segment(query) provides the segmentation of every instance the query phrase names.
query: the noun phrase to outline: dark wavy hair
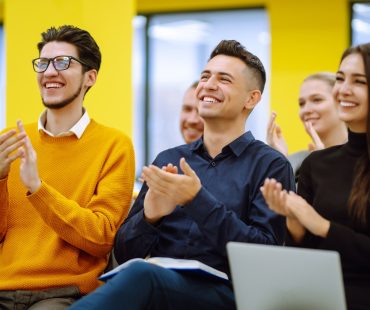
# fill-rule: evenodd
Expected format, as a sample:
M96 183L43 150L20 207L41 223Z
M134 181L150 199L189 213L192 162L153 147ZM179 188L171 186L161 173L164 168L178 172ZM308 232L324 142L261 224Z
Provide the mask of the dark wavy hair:
M90 34L90 33L77 27L69 25L64 25L57 28L53 27L49 28L49 29L41 34L42 39L37 45L40 54L45 44L55 41L60 42L64 42L69 43L77 47L78 54L78 58L87 65L83 65L84 71L85 72L92 69L99 71L101 63L101 53L99 47L96 42Z

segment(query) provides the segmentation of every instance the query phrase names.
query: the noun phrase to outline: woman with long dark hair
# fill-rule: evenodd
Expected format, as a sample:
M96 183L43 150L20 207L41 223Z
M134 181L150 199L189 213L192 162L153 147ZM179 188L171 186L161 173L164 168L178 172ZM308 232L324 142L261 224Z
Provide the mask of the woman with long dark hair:
M348 48L343 54L339 69L336 75L336 82L333 91L338 107L339 118L347 124L349 137L346 144L314 152L308 156L302 164L298 184L298 194L284 191L279 183L272 179L267 179L261 189L269 207L278 213L285 215L288 232L287 245L339 251L341 259L348 309L370 309L370 156L370 103L369 99L370 63L370 44L364 44Z

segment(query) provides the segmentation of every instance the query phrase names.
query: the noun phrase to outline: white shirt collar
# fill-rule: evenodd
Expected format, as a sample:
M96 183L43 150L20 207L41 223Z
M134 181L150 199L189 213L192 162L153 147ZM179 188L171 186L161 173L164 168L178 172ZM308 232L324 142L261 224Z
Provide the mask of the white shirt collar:
M71 128L68 131L60 133L57 135L52 134L51 132L47 131L44 125L46 120L46 116L47 110L43 111L40 116L38 122L38 131L42 130L43 131L50 136L54 137L58 137L74 135L79 139L80 139L90 122L90 118L85 108L83 108L83 114L82 116L76 124Z

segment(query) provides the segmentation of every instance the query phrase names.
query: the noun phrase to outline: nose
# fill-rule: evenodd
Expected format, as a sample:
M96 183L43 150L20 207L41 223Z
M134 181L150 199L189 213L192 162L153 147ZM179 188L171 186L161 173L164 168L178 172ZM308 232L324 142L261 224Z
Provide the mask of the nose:
M312 108L312 103L309 101L307 101L302 107L301 105L300 112L302 115L312 113L313 109Z
M58 75L58 71L54 68L54 66L52 62L50 62L46 70L46 71L43 72L44 76L54 76Z
M210 76L206 82L205 82L204 86L206 89L210 89L214 90L217 89L217 81L215 76L211 76L211 78Z
M335 87L338 94L345 95L350 95L352 91L350 85L349 81L345 80L341 83L337 83L336 87Z

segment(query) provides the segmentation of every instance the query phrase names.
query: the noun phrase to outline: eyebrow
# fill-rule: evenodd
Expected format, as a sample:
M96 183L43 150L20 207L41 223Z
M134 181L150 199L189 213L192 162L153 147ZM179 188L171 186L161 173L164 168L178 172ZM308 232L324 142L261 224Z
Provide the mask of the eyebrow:
M221 72L217 72L215 73L216 75L227 76L234 80L233 74L232 76L230 73L219 71ZM211 74L211 71L209 70L204 70L200 73L202 74L207 73L207 74Z
M365 74L355 73L350 75L357 77L362 77L366 78L366 75ZM345 75L345 73L341 71L337 71L337 74L340 74Z

